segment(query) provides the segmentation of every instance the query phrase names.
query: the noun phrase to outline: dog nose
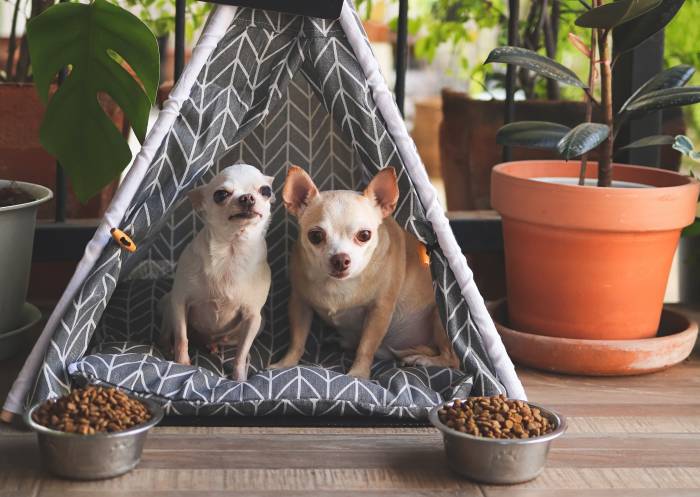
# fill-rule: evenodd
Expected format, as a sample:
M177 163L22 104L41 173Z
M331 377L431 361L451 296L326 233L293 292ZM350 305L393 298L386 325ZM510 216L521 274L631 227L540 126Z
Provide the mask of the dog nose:
M244 194L239 196L238 200L242 207L248 208L252 207L255 203L255 197L251 194Z
M348 254L343 253L339 253L332 256L330 260L332 266L335 271L340 272L344 271L350 266L351 260Z

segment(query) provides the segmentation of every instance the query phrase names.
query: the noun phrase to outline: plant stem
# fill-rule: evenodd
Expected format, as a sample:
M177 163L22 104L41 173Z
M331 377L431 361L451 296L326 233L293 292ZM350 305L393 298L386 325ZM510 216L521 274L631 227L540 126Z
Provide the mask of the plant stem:
M613 126L612 85L611 54L609 39L609 30L599 30L599 50L601 81L601 101L603 108L604 122L610 129L608 137L601 146L598 164L598 187L610 187L612 180L612 160L614 140L612 132Z
M591 36L589 62L588 84L589 90L586 94L586 122L591 122L592 118L593 102L593 90L595 83L595 70L597 47L597 38L598 34L596 29L592 29ZM585 183L588 155L587 153L582 156L580 168L579 181L579 185L583 186Z
M546 1L543 5L543 21L544 43L547 57L554 59L556 56L558 36L559 10L559 0L552 0L551 11L549 14L546 9ZM551 79L547 79L547 98L550 100L559 100L560 96L559 86L556 80Z

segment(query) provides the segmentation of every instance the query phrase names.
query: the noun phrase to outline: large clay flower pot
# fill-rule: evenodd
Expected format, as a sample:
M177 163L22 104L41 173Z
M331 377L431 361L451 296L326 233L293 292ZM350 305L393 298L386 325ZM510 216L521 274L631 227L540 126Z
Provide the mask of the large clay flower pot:
M621 165L613 165L613 187L577 186L579 163L575 161L524 161L500 164L492 170L492 205L503 217L509 321L514 329L549 336L588 339L636 339L654 336L658 328L669 270L682 228L693 222L700 186L697 181L673 172L645 167ZM589 163L588 173L591 183L597 175L597 166Z

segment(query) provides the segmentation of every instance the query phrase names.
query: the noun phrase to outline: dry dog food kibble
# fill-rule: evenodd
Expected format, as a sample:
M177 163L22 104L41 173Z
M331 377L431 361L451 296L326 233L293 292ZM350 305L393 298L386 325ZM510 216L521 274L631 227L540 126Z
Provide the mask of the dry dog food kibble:
M518 438L525 439L543 435L552 431L554 427L550 421L542 414L538 408L531 407L525 402L517 400L508 400L504 395L493 397L473 397L466 400L456 400L443 406L438 412L439 420L448 427L458 431L476 436L491 438Z
M56 430L87 435L94 434L98 432L118 432L143 423L152 417L143 403L129 397L119 389L90 386L85 388L74 389L70 394L58 399L50 399L40 406L32 415L34 421L39 424Z

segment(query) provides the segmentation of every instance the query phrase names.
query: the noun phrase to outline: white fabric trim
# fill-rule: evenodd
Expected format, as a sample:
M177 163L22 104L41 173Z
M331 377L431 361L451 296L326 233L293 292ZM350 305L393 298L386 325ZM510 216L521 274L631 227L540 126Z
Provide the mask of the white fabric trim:
M173 88L146 139L131 168L115 194L95 234L86 247L85 252L72 277L14 383L2 409L16 414L23 413L23 402L40 367L54 331L63 315L72 301L75 294L82 285L107 244L111 239L110 228L119 226L128 207L139 188L155 154L178 117L182 105L188 98L201 70L234 19L237 8L229 6L216 6L209 18L206 25L178 82Z
M341 24L367 79L375 101L408 171L423 205L426 209L426 215L436 233L439 244L454 274L470 310L474 321L496 370L499 379L503 382L509 397L526 400L526 396L522 385L515 372L515 368L507 353L473 278L472 273L452 231L422 162L393 98L380 71L377 60L366 42L365 37L355 19L350 5L346 2L343 6L340 19Z

